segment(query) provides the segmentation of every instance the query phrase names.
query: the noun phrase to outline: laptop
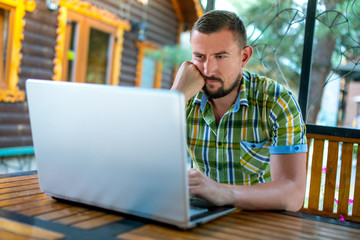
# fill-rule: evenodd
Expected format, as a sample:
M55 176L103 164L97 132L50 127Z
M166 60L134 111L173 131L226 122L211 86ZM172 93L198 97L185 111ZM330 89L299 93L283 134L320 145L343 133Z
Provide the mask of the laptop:
M28 79L26 83L26 88L34 147L41 190L50 197L82 203L154 220L184 228L191 228L225 214L236 208L230 206L218 207L204 205L191 211L187 172L189 166L186 141L185 102L183 94L175 91L79 83L62 82Z

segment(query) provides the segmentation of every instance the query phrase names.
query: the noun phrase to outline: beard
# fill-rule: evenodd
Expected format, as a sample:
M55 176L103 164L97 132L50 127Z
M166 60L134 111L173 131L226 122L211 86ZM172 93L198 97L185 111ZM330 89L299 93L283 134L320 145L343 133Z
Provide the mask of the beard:
M229 94L240 85L242 77L242 74L239 74L235 80L229 88L225 89L224 86L224 82L222 79L214 77L208 77L204 76L204 79L207 80L214 80L222 84L221 85L216 91L212 92L210 90L206 85L203 88L204 93L211 99L215 99L223 97Z

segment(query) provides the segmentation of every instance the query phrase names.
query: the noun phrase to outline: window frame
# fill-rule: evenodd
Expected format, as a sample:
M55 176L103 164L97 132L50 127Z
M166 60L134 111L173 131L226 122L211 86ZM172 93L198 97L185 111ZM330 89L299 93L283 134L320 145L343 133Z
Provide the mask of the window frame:
M142 82L143 62L147 50L155 50L160 48L159 46L151 42L147 41L138 41L136 42L136 46L138 49L138 53L137 62L136 73L135 86L137 87L141 87ZM161 88L162 78L163 62L160 60L156 60L155 66L154 81L153 88Z
M74 78L78 82L85 82L87 55L90 33L90 29L93 28L103 31L110 34L112 39L110 45L111 49L108 64L110 70L109 77L107 80L107 84L114 85L118 85L121 65L121 54L123 46L124 36L124 31L130 31L130 24L126 21L106 10L96 7L89 3L84 1L79 1L75 2L70 0L63 0L59 2L59 15L58 19L59 23L58 28L57 45L55 49L54 70L53 81L65 81L67 77L67 73L68 65L67 60L67 55L70 45L69 26L67 21L74 21L78 23L78 27L82 31L77 42L82 42L80 50L76 52ZM76 65L78 61L82 65Z
M9 28L7 43L7 54L5 62L3 57L4 51L2 48L4 39L3 38L0 48L2 49L0 50L1 56L0 63L3 69L0 78L0 102L21 102L25 101L25 93L19 89L18 84L19 80L20 64L22 56L20 52L21 52L21 42L23 39L23 29L25 25L24 17L26 12L32 12L36 7L36 3L32 0L0 0L0 8L9 11L9 23L8 30Z
M110 68L110 72L109 76L112 76L112 67L109 66L113 66L115 61L112 47L115 46L116 27L109 25L91 18L69 10L68 13L67 23L71 22L75 22L78 24L77 29L82 34L75 34L78 38L76 39L77 43L83 43L81 44L77 44L77 48L75 60L74 64L74 75L73 79L77 82L85 82L87 67L88 51L90 36L90 32L91 28L97 29L110 35L110 43L109 45L111 49L109 49L110 56L108 57L108 69ZM68 52L70 47L70 40L71 36L70 33L71 29L69 24L67 24L66 36L64 53ZM68 67L67 55L65 54L65 57L63 59L63 66L64 68L63 73L67 73ZM66 74L62 74L62 81L66 81ZM110 79L106 79L106 83L110 84L112 83Z

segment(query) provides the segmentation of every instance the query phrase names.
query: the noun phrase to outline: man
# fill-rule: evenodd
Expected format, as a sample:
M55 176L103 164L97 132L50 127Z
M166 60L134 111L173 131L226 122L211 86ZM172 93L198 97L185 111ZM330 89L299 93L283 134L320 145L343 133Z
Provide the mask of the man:
M184 62L178 70L172 89L182 91L186 97L188 149L197 169L190 169L188 173L190 194L201 197L216 205L233 205L242 209L280 209L292 211L300 210L304 199L306 172L306 153L307 149L305 133L305 126L296 100L290 91L272 80L249 73L244 69L252 54L252 48L248 46L245 28L243 23L236 14L226 11L210 11L202 16L195 24L191 33L192 60Z

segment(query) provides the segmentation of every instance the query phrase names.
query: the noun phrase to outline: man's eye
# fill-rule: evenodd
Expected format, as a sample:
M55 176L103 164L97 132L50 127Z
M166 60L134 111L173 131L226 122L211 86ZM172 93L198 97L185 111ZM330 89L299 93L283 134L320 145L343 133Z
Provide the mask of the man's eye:
M197 55L194 57L198 60L204 60L205 58L206 57L201 55Z
M221 59L226 58L226 56L224 55L219 55L217 56L216 57L216 58Z

